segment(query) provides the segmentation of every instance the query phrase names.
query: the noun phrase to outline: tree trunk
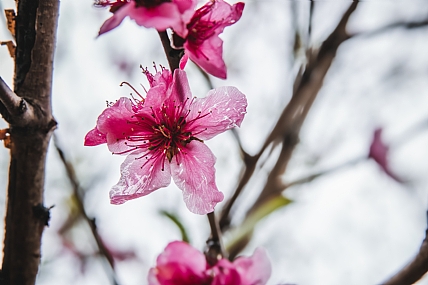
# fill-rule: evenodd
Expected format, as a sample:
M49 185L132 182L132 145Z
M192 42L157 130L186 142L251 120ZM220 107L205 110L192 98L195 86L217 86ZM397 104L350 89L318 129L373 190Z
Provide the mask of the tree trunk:
M19 0L15 26L16 42L14 92L8 90L4 82L0 82L0 112L9 123L11 161L10 163L4 247L4 254L1 278L1 284L31 285L35 283L41 256L40 250L42 233L49 220L49 209L44 208L43 199L46 154L51 135L56 123L52 115L51 104L51 98L53 59L59 4L59 0Z

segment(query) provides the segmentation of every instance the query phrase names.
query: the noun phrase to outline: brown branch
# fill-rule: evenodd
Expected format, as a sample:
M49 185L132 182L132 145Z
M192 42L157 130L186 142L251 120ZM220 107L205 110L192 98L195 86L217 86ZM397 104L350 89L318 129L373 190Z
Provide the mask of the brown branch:
M106 246L98 233L96 225L94 218L90 218L87 213L83 203L83 198L82 196L84 192L79 183L73 166L70 162L68 162L63 151L59 146L55 138L54 137L55 147L66 170L67 176L72 186L73 190L73 194L76 198L75 200L80 213L84 219L88 224L91 230L92 235L96 243L98 248L101 255L105 257L109 264L113 282L113 284L119 284L116 280L115 273L115 268L114 259L112 255ZM110 272L107 273L110 274Z
M276 164L270 173L266 184L259 197L251 208L254 209L265 201L283 191L283 185L279 178L284 173L293 151L299 140L298 138L301 127L318 93L322 86L324 78L332 63L338 49L340 45L350 37L346 31L346 26L350 17L357 7L358 1L352 3L345 13L335 29L323 43L318 51L314 50L308 50L308 64L296 78L292 98L281 114L275 126L271 132L257 155L247 164L232 200L226 204L221 216L220 223L221 229L224 230L230 225L230 213L234 202L241 192L243 188L248 182L254 172L258 160L261 156L268 146L282 143L280 155Z
M41 257L40 249L42 233L49 220L49 210L43 206L43 196L45 173L46 152L51 136L52 130L57 126L51 111L51 97L53 58L59 6L59 0L19 0L18 5L18 11L16 19L16 56L15 60L14 95L2 86L2 112L9 109L10 149L10 158L9 179L5 227L4 252L1 279L1 284L34 285ZM19 110L24 109L25 113L32 108L33 112L32 116L24 115L24 121ZM18 108L18 116L16 116L16 106L23 106L21 102L27 102L26 108Z
M293 186L302 184L310 182L317 178L337 171L342 169L346 167L352 166L358 163L367 159L367 157L361 157L354 159L334 167L305 177L298 179L284 185L284 190Z
M175 69L179 68L179 63L183 54L184 54L182 49L179 50L172 48L170 40L166 31L159 31L158 33L160 37L169 65L171 71L172 73Z
M381 284L388 285L408 285L412 284L416 282L424 276L428 270L428 231L427 229L425 238L417 254L412 261L392 277L388 280Z
M29 104L23 99L13 92L0 76L0 102L3 104L4 108L0 108L0 112L4 119L8 122L15 125L20 126L25 126L33 121L34 117L33 107Z
M323 84L324 78L332 63L338 49L341 44L349 38L349 36L346 31L346 25L350 17L357 7L358 2L353 2L345 13L335 30L330 35L323 43L317 53L313 51L309 53L308 64L302 76L290 102L285 108L278 121L261 150L262 153L269 144L282 141L282 149L276 164L270 173L268 179L264 188L251 209L253 209L267 200L279 193L284 189L280 178L285 171L295 147L299 141L298 137L304 121L317 95Z
M387 32L393 29L399 28L408 29L408 30L413 29L427 27L428 25L428 19L424 19L419 21L406 22L402 21L390 24L378 29L376 29L372 31L366 32L362 32L351 35L353 37L361 36L364 37L369 37L378 35L382 33Z
M212 265L214 265L221 259L227 256L225 252L224 247L222 242L221 233L219 229L218 223L215 217L215 216L214 212L212 212L207 214L211 230L211 234L210 238L206 241L208 247L205 253L206 258L208 263Z

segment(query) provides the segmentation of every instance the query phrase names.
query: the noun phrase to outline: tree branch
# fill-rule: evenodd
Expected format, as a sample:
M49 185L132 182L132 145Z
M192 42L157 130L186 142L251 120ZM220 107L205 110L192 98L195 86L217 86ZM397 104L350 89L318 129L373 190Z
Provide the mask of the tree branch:
M318 51L314 50L308 50L308 64L296 78L292 98L281 114L275 126L267 138L259 152L249 162L246 167L236 190L231 201L227 203L221 215L220 224L222 230L224 230L230 225L230 212L234 202L241 192L243 188L248 182L254 172L258 160L261 156L268 146L282 143L281 153L276 164L268 176L268 180L260 195L251 209L255 209L259 205L281 192L284 188L278 177L284 173L293 151L299 140L298 138L301 127L318 93L322 86L324 78L332 63L338 49L340 45L350 37L346 31L346 26L350 17L357 7L358 1L352 3L345 13L335 29L323 43Z
M107 261L110 266L109 276L111 272L111 277L115 285L120 284L116 281L115 272L115 268L114 259L112 255L108 249L105 245L97 230L95 219L89 217L86 211L83 203L82 192L83 192L78 181L74 168L72 164L68 162L63 151L59 146L54 138L55 143L55 147L66 170L67 176L72 186L73 190L73 194L76 199L77 206L81 215L88 224L91 230L92 235L98 247L100 254L105 257Z
M207 214L211 230L211 234L210 238L206 241L208 248L205 254L208 263L212 265L214 265L221 259L225 257L227 257L224 248L221 237L221 232L220 232L217 220L216 220L214 212L212 212Z
M416 282L424 276L428 270L428 229L427 229L425 238L417 254L412 261L392 277L388 280L381 284L388 285L403 285L412 284Z
M179 63L183 54L183 50L179 50L172 48L170 40L166 31L160 31L158 32L166 55L169 65L172 74L175 69L179 68Z
M369 37L376 36L380 34L397 28L412 29L427 27L428 25L428 18L423 20L410 22L406 22L402 21L391 24L375 30L367 32L362 32L351 35L351 37L356 37L360 36L365 37Z
M4 119L8 122L15 125L19 126L23 126L28 124L33 121L34 116L33 107L27 103L24 99L21 98L10 89L0 76L0 102L3 103L4 108L0 108L0 112Z

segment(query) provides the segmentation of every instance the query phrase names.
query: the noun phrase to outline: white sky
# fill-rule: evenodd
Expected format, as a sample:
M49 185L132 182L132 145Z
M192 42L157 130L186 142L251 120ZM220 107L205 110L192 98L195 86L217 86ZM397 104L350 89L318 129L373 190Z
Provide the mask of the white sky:
M373 130L379 126L384 127L384 140L391 144L390 161L393 170L408 183L400 185L385 175L373 161L366 161L289 190L286 195L295 200L293 204L273 214L261 222L245 254L250 255L258 245L266 248L273 264L273 274L269 284L347 285L378 284L405 264L417 251L424 237L428 196L428 127L423 128L413 136L407 136L406 131L428 119L428 27L410 31L398 29L376 36L351 39L342 45L301 132L301 144L297 147L284 179L290 181L320 170L327 169L367 154ZM176 213L188 228L193 244L201 250L209 233L206 217L190 214L183 203L181 193L174 185L120 206L109 205L108 191L119 179L119 167L124 157L112 156L105 146L83 147L83 136L93 127L106 102L129 95L130 89L118 87L122 81L149 86L139 70L139 65L151 67L153 62L167 66L156 31L138 27L129 19L112 32L96 38L99 27L109 15L107 10L94 8L90 0L62 0L61 5L55 66L53 96L54 114L59 124L57 133L61 145L75 166L83 187L91 186L85 204L90 215L96 217L100 233L111 246L118 249L134 249L140 260L118 263L117 277L121 285L146 284L146 274L167 243L180 238L178 230L157 212L162 208ZM228 77L226 81L213 79L215 86L234 85L248 96L248 112L239 132L248 153L256 153L281 111L290 98L295 70L291 56L293 35L291 1L262 1L247 1L242 19L223 34ZM43 262L37 285L62 284L108 284L107 278L100 259L90 259L86 272L82 275L74 257L62 249L56 232L66 217L71 190L56 152L49 151L45 201L47 206L53 205L51 226L45 230L43 241ZM397 21L417 20L427 16L428 6L424 1L384 1L363 1L351 19L349 27L352 32L369 31ZM207 142L217 157L217 184L228 198L236 183L241 164L236 144L229 132ZM318 46L332 30L350 1L316 1L311 44ZM193 94L204 97L208 89L195 68L190 64L187 69ZM7 183L8 151L0 147L0 205L4 205L4 193ZM72 237L80 249L91 251L94 243L85 225L72 232ZM265 179L266 171L261 170L246 190L242 201L244 206L253 199ZM0 75L11 84L13 64L3 46L0 50ZM295 1L299 29L306 30L309 5L307 1ZM0 40L10 39L0 16ZM13 7L14 1L0 0L3 7ZM119 68L120 62L127 66L125 71ZM237 212L237 218L241 217L245 209Z

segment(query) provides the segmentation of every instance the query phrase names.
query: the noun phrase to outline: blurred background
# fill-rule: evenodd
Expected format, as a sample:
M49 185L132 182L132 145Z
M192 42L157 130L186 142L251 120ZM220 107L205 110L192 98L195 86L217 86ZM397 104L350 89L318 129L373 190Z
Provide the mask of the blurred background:
M265 247L272 262L273 270L269 284L356 284L379 284L403 267L418 251L427 229L428 182L428 26L408 28L392 24L428 20L428 5L426 1L367 0L360 3L349 20L348 32L357 35L341 45L300 133L300 142L294 152L283 179L288 183L321 171L329 171L317 179L288 188L283 194L293 202L269 215L258 223L251 241L241 254L250 256L256 247ZM123 80L137 87L148 84L139 66L168 65L157 32L138 26L128 18L116 29L97 38L99 27L110 15L108 9L96 8L90 0L62 0L61 5L55 59L53 97L54 115L59 124L48 154L45 196L45 206L52 206L50 226L44 230L41 266L37 284L111 284L113 273L107 260L100 254L90 226L94 225L105 246L115 261L114 277L120 285L147 284L147 272L168 243L182 238L178 227L160 211L165 210L174 215L186 229L192 244L202 251L210 232L206 217L190 213L183 202L181 191L173 184L149 195L118 206L110 205L108 191L119 179L122 156L112 156L106 146L84 147L83 140L86 133L94 127L98 116L106 107L106 102L112 102L132 92L126 87L118 87ZM242 19L223 33L225 62L228 67L228 80L212 78L213 86L234 85L248 97L247 115L238 133L246 153L256 154L292 95L293 83L300 65L306 61L305 48L318 48L334 29L351 1L315 1L310 18L310 1L262 0L247 0ZM243 163L239 151L239 146L230 131L206 142L216 156L216 179L219 188L229 199L236 186ZM269 161L257 171L238 201L232 224L238 225L263 186L270 168ZM388 147L388 167L394 175L389 175L368 155L374 131L382 127L382 140ZM4 216L9 158L8 149L0 147L0 213ZM210 87L192 62L186 68L193 94L203 98ZM5 45L0 50L0 76L12 87L13 63ZM73 166L81 191L77 200L63 163L54 146L54 142L61 148L69 164ZM3 13L0 19L0 41L11 40ZM1 9L14 8L14 0L1 0ZM81 199L88 218L83 217L79 209ZM428 284L427 277L417 284ZM0 121L0 128L6 127L6 122ZM279 155L273 148L271 157Z

